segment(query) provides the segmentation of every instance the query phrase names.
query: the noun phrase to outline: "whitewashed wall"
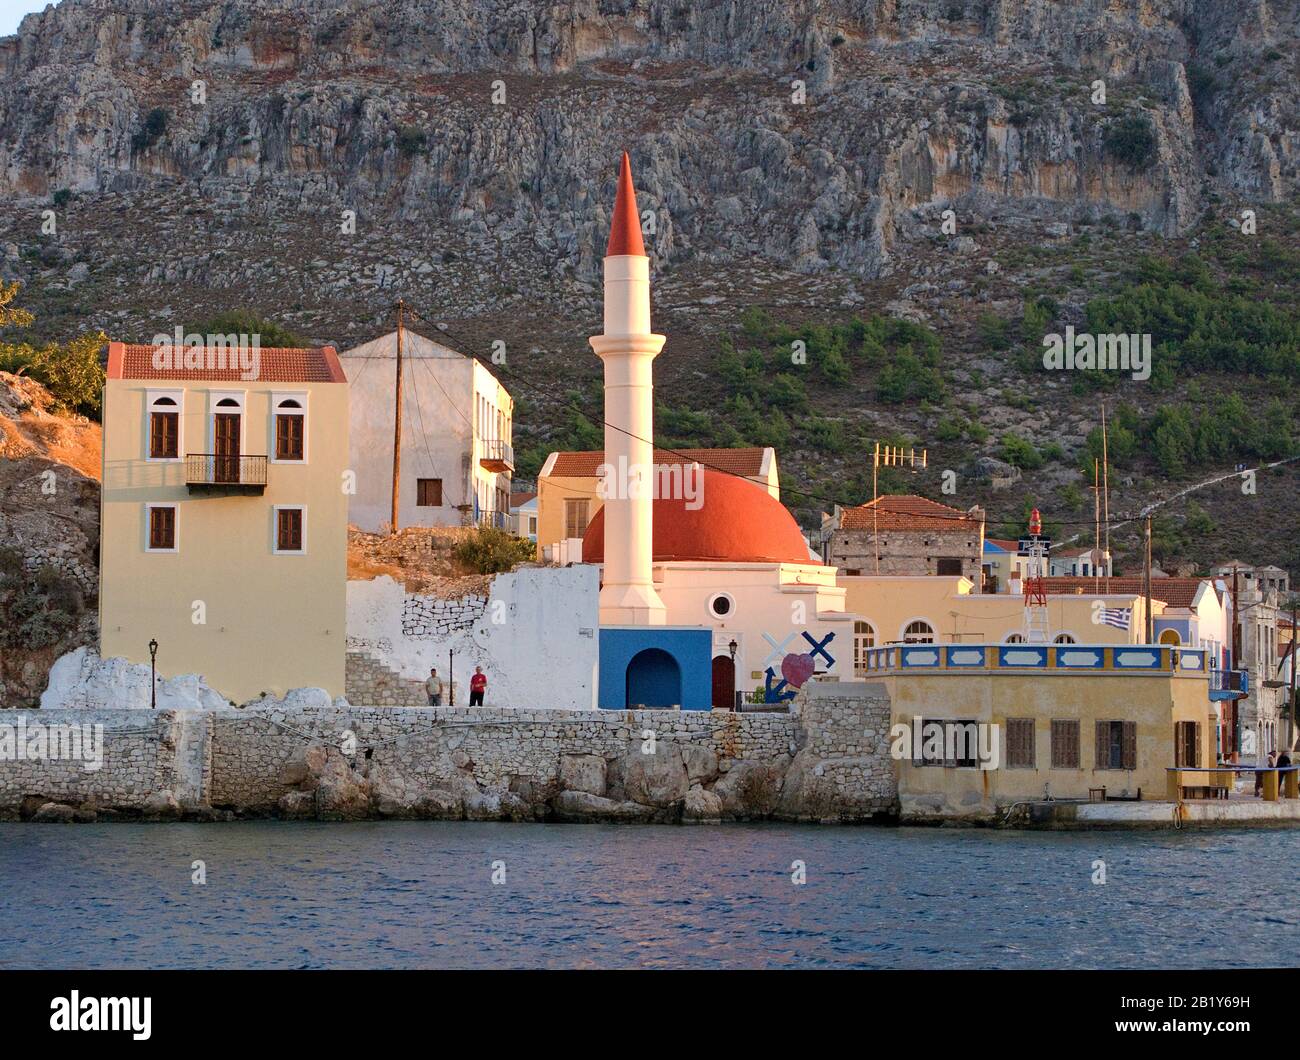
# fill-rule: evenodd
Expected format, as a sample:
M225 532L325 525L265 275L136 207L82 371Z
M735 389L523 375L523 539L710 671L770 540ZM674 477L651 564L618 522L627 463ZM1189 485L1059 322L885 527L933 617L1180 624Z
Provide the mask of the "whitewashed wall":
M486 602L481 597L447 601L407 593L402 585L387 577L348 583L348 651L364 651L406 679L423 680L434 665L445 680L448 674L448 651L454 651L457 706L468 703L469 678L478 664L489 678L485 705L523 709L547 708L576 710L594 708L598 665L598 569L589 565L566 568L529 568L493 578Z

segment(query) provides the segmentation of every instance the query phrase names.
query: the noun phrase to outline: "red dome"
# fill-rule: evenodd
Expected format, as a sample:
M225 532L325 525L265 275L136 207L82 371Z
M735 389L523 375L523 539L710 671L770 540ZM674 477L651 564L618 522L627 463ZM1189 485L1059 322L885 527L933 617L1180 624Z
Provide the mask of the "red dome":
M692 504L696 506L693 511L685 498L657 498L653 503L653 560L658 561L702 561L811 563L808 547L792 515L763 488L752 482L727 473L704 469L701 495ZM591 520L583 539L583 562L602 563L604 558L604 507Z

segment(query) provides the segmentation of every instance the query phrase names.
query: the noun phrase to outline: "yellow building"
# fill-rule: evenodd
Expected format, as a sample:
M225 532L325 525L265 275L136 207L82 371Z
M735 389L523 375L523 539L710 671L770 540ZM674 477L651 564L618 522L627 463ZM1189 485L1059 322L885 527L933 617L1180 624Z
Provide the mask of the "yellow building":
M1103 797L1160 800L1167 798L1167 770L1174 767L1204 769L1214 765L1214 711L1208 695L1208 654L1203 650L1141 645L967 645L903 645L870 651L865 659L868 677L883 679L892 700L891 722L919 738L903 742L897 763L900 803L908 817L984 817L1025 801ZM943 733L944 751L925 750L923 734ZM978 729L975 744L964 748L958 737ZM979 758L981 740L989 757Z
M538 476L537 524L537 557L558 562L581 561L581 539L591 521L603 505L598 490L598 469L604 461L604 451L554 452L549 455ZM657 473L665 467L675 468L697 460L705 469L723 471L754 482L779 501L781 492L774 448L751 447L731 449L711 449L655 450L654 459ZM574 542L571 556L558 555L556 550L566 541Z
M839 576L836 582L846 590L844 610L860 616L854 626L855 658L860 661L864 650L893 643L1015 643L1025 636L1025 598L1017 594L977 594L973 581L963 577L917 576ZM1137 593L1124 592L1047 596L1048 639L1058 643L1119 644L1140 642L1144 626L1145 598ZM1152 600L1153 614L1162 614L1166 605L1160 600ZM1127 611L1127 628L1112 623L1123 621Z
M310 349L141 346L111 343L104 391L100 610L101 654L148 664L150 640L157 640L157 668L164 677L196 672L234 702L311 685L341 696L344 686L348 480L348 387L333 347Z

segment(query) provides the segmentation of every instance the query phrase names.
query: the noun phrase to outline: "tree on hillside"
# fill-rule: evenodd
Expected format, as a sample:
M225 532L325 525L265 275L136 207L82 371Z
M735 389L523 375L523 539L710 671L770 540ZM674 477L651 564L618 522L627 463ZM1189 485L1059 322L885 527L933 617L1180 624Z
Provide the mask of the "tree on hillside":
M200 324L185 327L185 333L212 334L241 334L258 337L258 345L265 348L302 347L309 345L307 340L283 325L261 317L249 310L231 310L219 314Z
M104 377L99 355L108 338L101 332L89 332L64 343L50 342L38 347L26 343L8 342L0 338L0 370L27 375L46 386L60 406L92 416L98 416ZM12 304L21 286L16 281L8 284L0 283L0 329L29 327L34 319L31 313Z

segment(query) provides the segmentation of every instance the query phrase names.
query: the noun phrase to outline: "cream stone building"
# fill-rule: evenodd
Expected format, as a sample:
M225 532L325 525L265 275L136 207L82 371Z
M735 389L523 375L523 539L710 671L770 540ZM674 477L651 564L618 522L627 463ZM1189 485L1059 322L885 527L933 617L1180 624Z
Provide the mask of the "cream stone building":
M403 334L402 432L398 527L484 525L513 530L509 500L513 468L513 398L495 376L480 362L406 328ZM388 530L392 521L392 489L397 335L394 331L340 354L339 359L350 386L350 466L356 471L356 492L350 502L350 521L369 533Z
M235 702L312 685L342 696L344 688L348 482L348 386L334 349L260 349L250 365L229 349L153 347L110 342L103 402L100 623L102 656L149 664L151 641L156 641L159 675L202 674L210 685Z
M985 512L977 506L963 511L914 495L885 495L859 506L844 509L837 505L831 515L824 515L820 532L825 562L851 575L914 575L965 576L979 588L985 531Z

